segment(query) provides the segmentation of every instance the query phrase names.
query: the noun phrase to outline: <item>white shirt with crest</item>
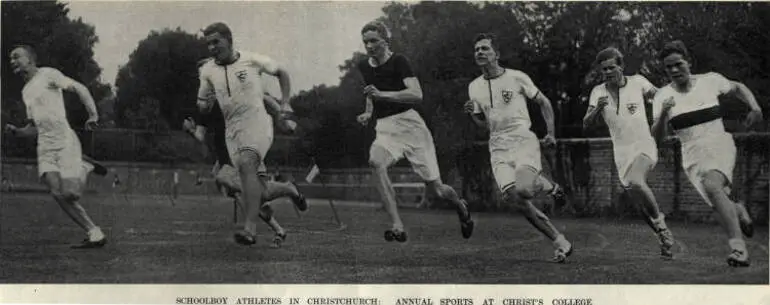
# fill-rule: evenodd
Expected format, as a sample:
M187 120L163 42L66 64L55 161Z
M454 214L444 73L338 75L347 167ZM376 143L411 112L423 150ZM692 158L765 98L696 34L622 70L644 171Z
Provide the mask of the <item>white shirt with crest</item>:
M483 76L480 76L470 83L468 90L470 99L474 101L474 114L483 113L486 118L490 132L490 145L494 145L498 142L506 142L505 139L511 137L524 137L528 138L535 137L534 133L530 130L531 122L527 106L527 100L535 98L540 92L528 75L520 71L511 69L505 69L503 74L493 79L487 79Z
M38 131L38 146L52 149L61 148L70 143L74 134L67 120L63 96L63 89L71 86L76 82L65 75L55 68L45 67L40 67L37 72L24 86L22 91L22 95L26 108L28 117L32 119Z
M605 83L596 86L592 89L589 100L589 106L597 106L600 98L606 97L608 103L601 113L609 129L610 136L615 146L623 146L632 145L637 142L642 141L655 146L654 141L651 135L647 117L645 95L653 93L656 87L643 76L640 75L626 76L626 84L618 90L618 100L615 101Z
M219 65L213 60L207 62L200 68L200 85L198 99L207 99L213 93L219 103L228 128L240 122L258 118L262 119L267 115L264 103L264 90L261 77L262 72L276 73L278 67L277 63L269 57L260 54L248 52L239 52L240 56L234 63L227 65Z

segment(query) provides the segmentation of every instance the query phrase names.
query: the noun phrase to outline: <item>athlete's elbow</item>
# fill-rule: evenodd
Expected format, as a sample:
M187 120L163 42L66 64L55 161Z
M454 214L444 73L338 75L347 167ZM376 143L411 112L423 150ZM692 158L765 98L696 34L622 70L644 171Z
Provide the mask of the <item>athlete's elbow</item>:
M412 96L415 102L422 102L423 100L423 94L421 90L412 90Z
M584 132L589 130L591 125L590 122L584 119L582 124L582 128Z
M749 89L746 85L741 82L737 81L731 81L731 92L735 93L744 91L748 91Z
M91 98L90 92L86 86L78 82L76 82L69 87L69 91L74 92L80 96L81 100L86 100L90 98Z
M278 80L282 83L288 84L290 81L290 75L288 71L286 69L282 68L278 68L277 71L276 76L280 79Z
M652 130L652 135L656 143L659 145L663 143L665 137L666 131L665 129L658 125L653 125Z

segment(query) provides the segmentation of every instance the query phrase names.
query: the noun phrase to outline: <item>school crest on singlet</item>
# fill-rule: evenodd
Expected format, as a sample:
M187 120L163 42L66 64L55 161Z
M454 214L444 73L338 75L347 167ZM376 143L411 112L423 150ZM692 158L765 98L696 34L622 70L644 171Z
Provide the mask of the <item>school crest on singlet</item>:
M626 106L630 114L635 114L638 108L638 104L634 103L630 103L632 104L627 104L627 106Z
M514 92L510 90L504 90L502 91L503 101L506 103L510 103L514 95Z
M249 72L245 70L241 70L236 72L236 75L239 80L239 81L243 82L247 79L248 73Z

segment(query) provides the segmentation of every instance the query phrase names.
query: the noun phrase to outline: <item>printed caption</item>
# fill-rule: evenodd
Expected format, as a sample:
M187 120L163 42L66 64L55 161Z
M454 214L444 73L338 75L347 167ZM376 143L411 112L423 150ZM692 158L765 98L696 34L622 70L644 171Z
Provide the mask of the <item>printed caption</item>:
M224 305L222 304L251 305L596 305L591 298L553 298L549 299L539 298L501 298L497 299L493 298L476 299L470 298L398 298L394 299L392 304L386 304L379 298L352 298L313 297L295 298L291 297L287 298L263 297L244 296L242 297L177 297L175 304Z

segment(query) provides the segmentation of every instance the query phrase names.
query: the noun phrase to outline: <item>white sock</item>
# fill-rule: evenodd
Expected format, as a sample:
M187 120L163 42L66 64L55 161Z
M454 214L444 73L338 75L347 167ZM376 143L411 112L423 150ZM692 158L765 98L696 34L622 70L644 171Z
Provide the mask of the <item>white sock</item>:
M88 231L88 237L90 241L95 242L100 240L104 238L105 237L103 233L100 228L98 226Z
M747 252L745 241L741 238L736 238L734 239L730 239L729 238L728 243L731 249L740 251Z
M665 221L665 216L663 213L659 213L659 217L656 219L652 219L652 222L653 224L658 230L667 229L667 227Z
M563 234L559 234L553 242L554 246L558 248L565 249L565 250L569 248L571 244L567 241Z

